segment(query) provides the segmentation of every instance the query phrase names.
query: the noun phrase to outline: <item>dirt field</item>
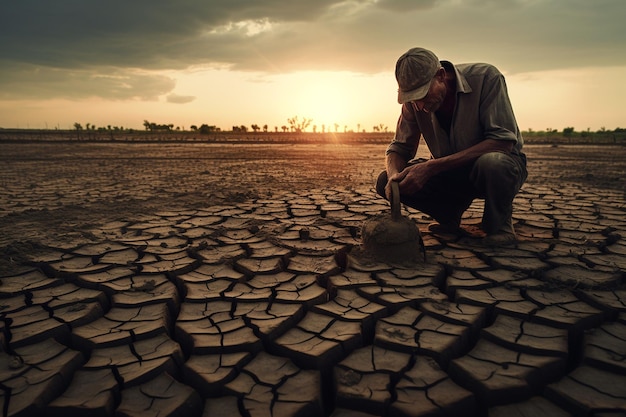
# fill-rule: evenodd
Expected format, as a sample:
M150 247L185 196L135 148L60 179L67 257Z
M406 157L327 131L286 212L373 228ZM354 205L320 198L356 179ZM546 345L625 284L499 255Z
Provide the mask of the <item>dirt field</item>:
M515 202L514 222L520 241L512 248L477 247L474 240L433 234L425 227L431 220L413 210L405 210L422 230L428 261L422 268L362 262L351 256L364 221L389 208L374 192L372 183L383 168L385 145L318 145L159 143L0 143L0 399L5 416L266 416L398 417L429 416L503 417L513 415L553 416L626 414L626 189L626 146L526 146L530 177ZM467 211L462 223L471 226L480 222L480 201Z
M26 144L0 144L0 248L22 240L44 243L77 243L89 238L85 232L92 226L120 219L131 220L158 210L179 210L201 208L222 202L241 202L248 199L268 198L277 193L312 189L353 188L372 187L379 172L383 169L385 145L227 145L179 144L41 143ZM588 186L624 191L626 172L626 146L561 146L531 145L524 148L529 160L529 183L555 186L559 183L578 183ZM427 149L422 146L419 156L427 156Z

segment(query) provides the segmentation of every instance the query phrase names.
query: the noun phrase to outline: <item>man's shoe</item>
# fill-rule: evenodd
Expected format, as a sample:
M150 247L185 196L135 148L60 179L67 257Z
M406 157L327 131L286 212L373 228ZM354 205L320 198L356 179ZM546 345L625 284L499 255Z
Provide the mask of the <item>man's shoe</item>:
M515 234L507 231L500 231L493 234L488 235L483 238L481 242L483 246L497 247L498 246L505 246L514 244L518 241Z
M428 229L431 233L439 235L451 235L460 236L464 235L464 231L459 225L446 223L444 224L434 222L428 225Z
M515 231L512 223L512 219L509 219L497 232L492 234L488 234L485 238L482 239L482 244L485 246L489 246L493 247L498 246L504 246L513 244L517 242Z

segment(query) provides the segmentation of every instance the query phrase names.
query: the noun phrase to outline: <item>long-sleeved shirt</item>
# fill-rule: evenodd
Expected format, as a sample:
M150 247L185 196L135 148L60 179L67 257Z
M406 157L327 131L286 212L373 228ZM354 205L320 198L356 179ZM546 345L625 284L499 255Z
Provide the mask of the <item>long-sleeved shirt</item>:
M486 139L506 140L515 142L513 153L522 155L523 138L517 124L509 98L504 77L497 68L489 64L479 63L454 65L447 61L440 61L447 71L454 71L456 76L456 102L452 117L449 133L441 126L435 113L419 112L410 102L403 104L393 141L387 148L387 153L394 152L400 155L407 161L415 156L420 139L422 135L433 157L437 158L449 155L468 148Z

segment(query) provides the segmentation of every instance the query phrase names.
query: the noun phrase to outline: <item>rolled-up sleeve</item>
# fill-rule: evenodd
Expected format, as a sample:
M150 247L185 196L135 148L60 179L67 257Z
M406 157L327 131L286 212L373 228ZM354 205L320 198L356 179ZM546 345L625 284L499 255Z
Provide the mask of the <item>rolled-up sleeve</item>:
M405 103L402 107L401 114L398 120L396 129L393 141L389 145L386 151L386 154L395 153L399 155L407 161L413 158L416 154L421 134L420 130L410 103Z

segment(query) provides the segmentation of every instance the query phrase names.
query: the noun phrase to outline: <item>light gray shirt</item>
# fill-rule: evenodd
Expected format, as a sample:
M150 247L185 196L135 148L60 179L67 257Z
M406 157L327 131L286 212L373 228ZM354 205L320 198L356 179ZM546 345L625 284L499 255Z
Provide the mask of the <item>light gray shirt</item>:
M441 127L435 113L420 112L410 103L403 104L393 141L387 148L387 153L394 152L400 155L407 161L415 157L420 138L422 135L433 157L438 158L459 152L487 139L505 140L515 142L513 153L521 155L523 139L518 127L509 98L504 77L497 68L489 64L479 63L454 65L446 61L440 61L447 71L454 70L456 75L456 90L457 96L449 133Z

